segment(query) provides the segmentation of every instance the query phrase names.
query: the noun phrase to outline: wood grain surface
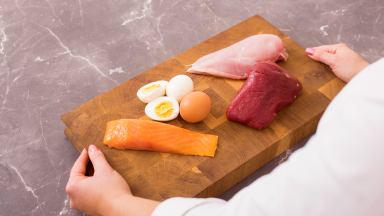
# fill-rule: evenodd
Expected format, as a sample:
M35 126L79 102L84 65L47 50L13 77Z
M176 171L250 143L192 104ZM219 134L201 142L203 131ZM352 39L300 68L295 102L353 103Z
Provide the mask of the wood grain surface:
M80 151L94 143L105 155L110 165L123 176L131 188L134 195L160 201L176 196L189 197L210 197L219 195L311 133L315 131L319 120L329 103L342 88L345 84L334 75L328 66L311 60L305 53L305 49L275 27L259 16L254 16L219 34L156 66L87 102L62 116L62 120L66 125L65 134L75 147ZM266 128L260 131L238 123L228 121L225 114L226 109L233 97L244 81L227 79L208 76L185 73L189 65L195 62L198 58L226 47L255 34L274 34L280 37L283 41L289 57L287 63L279 61L278 64L300 80L304 87L302 92L293 104L279 112L275 120ZM111 149L102 143L107 121L125 118L132 119L149 119L145 116L144 109L146 105L137 98L136 93L140 87L151 82L161 80L169 80L178 74L185 74L191 77L195 85L195 91L203 91L210 96L212 103L212 108L209 115L201 122L193 124L185 122L180 116L169 123L192 131L218 135L219 139L215 157L189 156L146 151L124 150Z

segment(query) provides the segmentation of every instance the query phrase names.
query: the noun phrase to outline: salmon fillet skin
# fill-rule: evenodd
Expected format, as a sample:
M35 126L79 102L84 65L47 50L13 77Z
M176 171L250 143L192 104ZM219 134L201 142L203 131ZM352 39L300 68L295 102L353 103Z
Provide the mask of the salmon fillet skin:
M259 62L270 61L275 62L279 60L287 61L288 55L285 50L282 40L278 36L270 34L261 34L257 35L254 35L247 38L228 47L202 57L192 64L192 67L187 70L187 72L192 73L201 74L234 79L247 79L253 65Z
M103 143L110 147L122 150L126 149L139 150L145 150L188 155L197 155L214 157L217 145L218 136L214 135L204 134L199 133L171 125L154 121L147 120L125 119L121 119L108 122L107 125Z
M250 127L255 128L260 130L268 126L275 118L278 112L293 103L302 90L303 86L296 78L272 61L256 63L252 69L248 78L236 94L227 108L226 113L228 120L245 124Z

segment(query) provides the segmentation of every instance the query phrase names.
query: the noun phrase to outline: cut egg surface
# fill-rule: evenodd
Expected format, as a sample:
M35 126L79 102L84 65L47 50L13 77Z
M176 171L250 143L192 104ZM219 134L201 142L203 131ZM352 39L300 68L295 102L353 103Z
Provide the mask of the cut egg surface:
M179 112L179 103L174 98L168 97L159 97L149 102L145 108L145 114L150 118L154 120L161 121L169 121L174 119L178 116Z
M193 92L194 86L192 79L186 75L177 75L170 80L166 89L166 94L168 97L172 97L174 98L180 103L184 96L188 94L189 93Z
M138 90L137 95L140 100L145 103L148 103L153 100L157 98L165 95L168 82L166 81L157 81L148 84L142 87Z

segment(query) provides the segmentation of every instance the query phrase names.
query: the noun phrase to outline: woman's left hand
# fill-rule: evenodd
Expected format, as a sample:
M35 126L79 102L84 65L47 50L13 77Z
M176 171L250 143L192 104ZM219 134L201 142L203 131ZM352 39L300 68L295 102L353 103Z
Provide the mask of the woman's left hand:
M66 187L66 191L70 198L70 203L71 207L90 215L110 215L111 211L114 207L113 204L119 200L133 197L129 187L124 178L109 165L101 151L94 145L89 145L89 153L85 148L82 152L80 156L75 163L71 171L69 180ZM91 160L94 168L94 172L93 176L85 176L89 159Z

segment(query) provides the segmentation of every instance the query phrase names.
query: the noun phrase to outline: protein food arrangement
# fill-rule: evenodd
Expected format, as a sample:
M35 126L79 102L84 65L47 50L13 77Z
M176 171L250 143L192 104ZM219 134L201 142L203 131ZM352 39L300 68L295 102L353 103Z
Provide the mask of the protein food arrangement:
M280 60L287 61L288 55L284 49L283 42L279 37L269 34L261 34L249 37L228 47L198 59L186 72L235 79L247 79L233 98L227 109L226 113L228 120L241 123L260 130L268 126L274 119L277 113L294 102L302 90L303 86L297 79L274 62ZM145 114L155 121L130 119L122 119L108 122L103 143L117 149L147 150L188 155L214 156L217 146L218 136L198 133L156 121L172 121L180 114L183 119L191 124L201 121L208 115L211 108L211 101L208 95L203 92L193 92L194 86L192 79L186 75L177 75L168 82L163 80L150 83L140 88L137 93L138 99L147 104L145 108Z

